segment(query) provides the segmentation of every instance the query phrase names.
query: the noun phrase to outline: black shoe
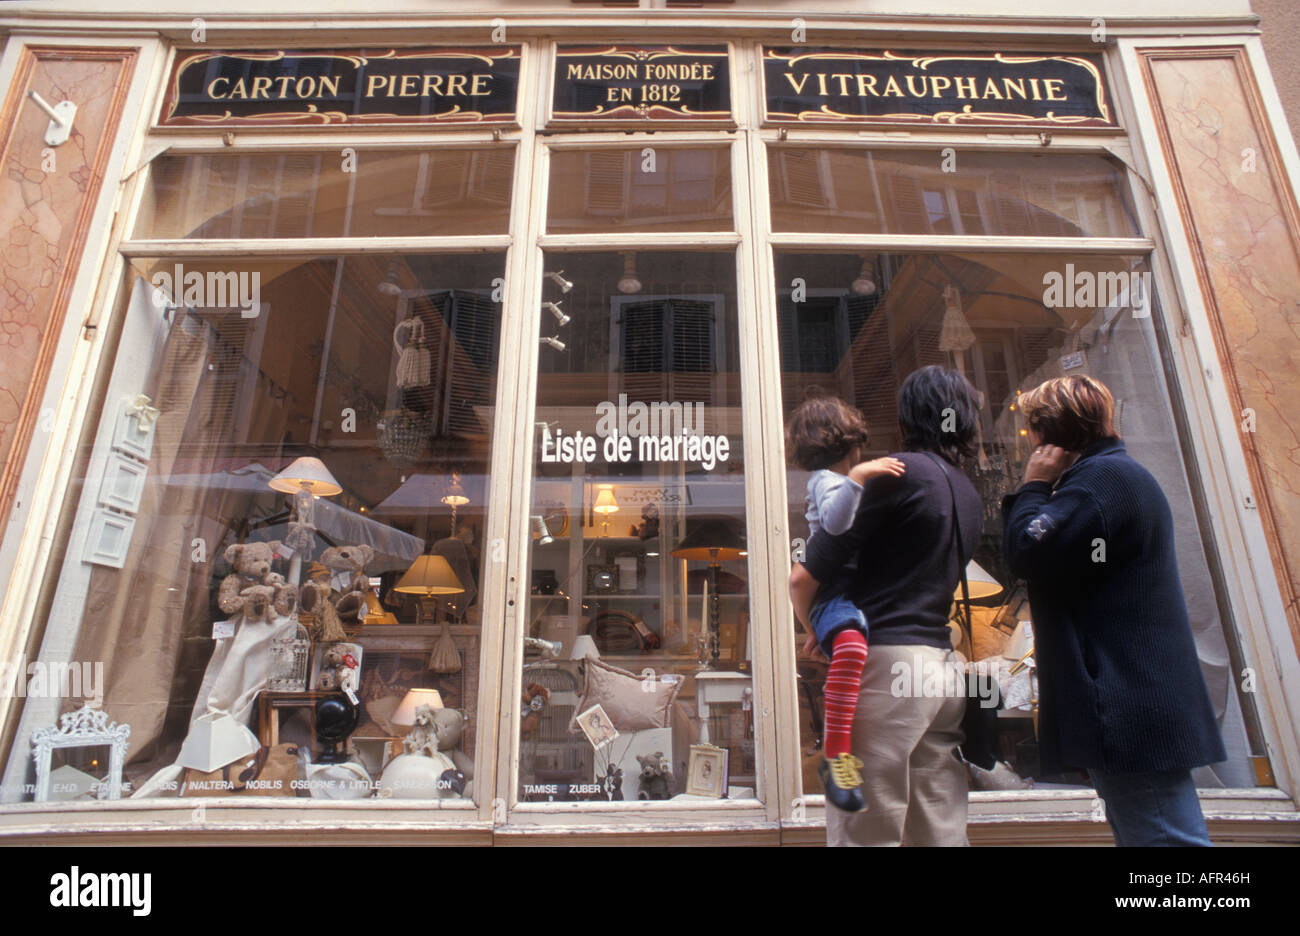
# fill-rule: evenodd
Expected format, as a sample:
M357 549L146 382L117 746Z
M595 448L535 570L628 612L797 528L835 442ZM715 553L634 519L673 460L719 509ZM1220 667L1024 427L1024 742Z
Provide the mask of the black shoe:
M840 810L846 812L858 812L867 809L862 790L862 779L859 772L863 765L862 761L851 754L843 753L832 759L824 757L819 765L819 777L823 785L827 801Z

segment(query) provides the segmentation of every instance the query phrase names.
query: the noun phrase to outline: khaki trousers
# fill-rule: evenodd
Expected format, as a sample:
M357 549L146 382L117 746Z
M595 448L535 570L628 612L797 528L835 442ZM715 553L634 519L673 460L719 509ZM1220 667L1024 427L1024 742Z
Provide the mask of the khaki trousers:
M899 845L966 846L967 769L952 753L964 738L961 728L966 699L959 697L924 697L922 673L915 670L941 666L952 657L951 651L922 646L872 646L869 650L852 735L852 752L863 761L863 791L869 809L858 814L844 813L828 803L826 809L827 842L829 846L874 846Z

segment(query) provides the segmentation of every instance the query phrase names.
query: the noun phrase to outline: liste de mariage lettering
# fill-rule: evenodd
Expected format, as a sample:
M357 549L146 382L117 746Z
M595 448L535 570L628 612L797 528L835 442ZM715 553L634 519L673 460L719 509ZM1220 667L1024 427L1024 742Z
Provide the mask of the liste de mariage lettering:
M606 400L596 406L597 423L594 435L578 430L569 434L560 426L552 433L550 425L543 424L541 439L541 461L558 463L593 462L599 458L607 462L632 462L634 455L639 462L676 462L699 463L706 472L729 459L730 439L725 434L707 435L702 433L705 403L628 402L626 394L620 394L618 404Z

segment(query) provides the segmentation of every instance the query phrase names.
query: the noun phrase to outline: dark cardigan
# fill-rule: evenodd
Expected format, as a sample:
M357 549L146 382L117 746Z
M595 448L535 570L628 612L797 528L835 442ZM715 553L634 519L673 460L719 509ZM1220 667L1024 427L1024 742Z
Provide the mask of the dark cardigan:
M1227 759L1196 652L1177 569L1172 513L1153 475L1128 456L1121 440L1109 437L1086 449L1055 485L1031 481L1003 500L1005 555L1014 573L1027 581L1032 612L1040 691L1039 738L1043 770L1051 774L1067 766L1125 773L1185 769Z

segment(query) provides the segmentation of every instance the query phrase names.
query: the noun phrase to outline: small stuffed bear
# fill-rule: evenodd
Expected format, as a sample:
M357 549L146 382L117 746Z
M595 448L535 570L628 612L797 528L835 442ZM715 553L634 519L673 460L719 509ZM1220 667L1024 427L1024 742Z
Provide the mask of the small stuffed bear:
M363 569L374 557L374 548L364 545L328 547L322 554L320 562L336 573L345 573L342 586L334 597L335 610L344 626L359 626L367 610L365 595L369 587L369 580ZM336 575L334 579L338 581L340 577Z
M641 767L639 800L666 800L671 798L674 776L665 764L662 751L649 755L637 755L637 760Z
M282 616L290 614L298 600L298 588L286 583L281 575L271 572L271 562L280 545L279 540L229 545L223 554L235 570L224 578L219 591L218 604L222 611L230 615L242 614L246 621L269 619L271 610Z
M326 648L323 654L317 686L320 691L345 691L349 687L355 692L358 684L356 659L348 651L346 645L338 644Z
M473 760L458 748L462 735L466 719L460 711L450 708L444 708L434 712L434 725L438 740L438 750L451 759L457 769L467 781L472 780L474 776Z
M549 689L537 683L529 683L523 692L522 699L520 737L526 738L535 732L540 726L543 712L549 700Z
M311 582L302 587L302 609L316 616L317 622L317 639L327 642L345 639L344 627L358 627L367 613L365 594L369 586L369 579L364 573L364 567L374 556L374 548L363 545L328 547L320 556L320 562L334 573L333 581L341 585L336 591L327 584Z
M434 756L439 750L439 737L435 722L435 713L433 708L425 703L417 707L415 713L415 723L403 741L404 747L407 753Z

